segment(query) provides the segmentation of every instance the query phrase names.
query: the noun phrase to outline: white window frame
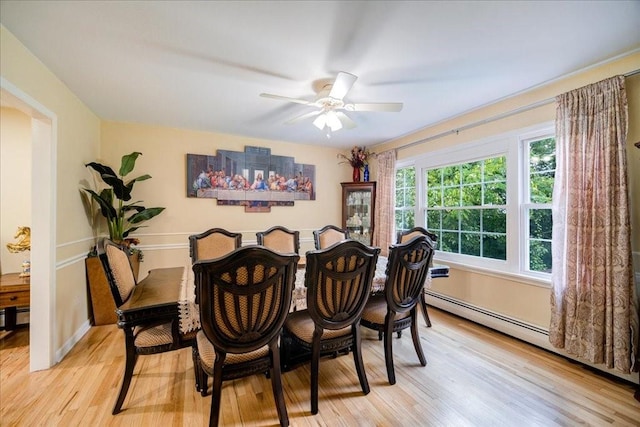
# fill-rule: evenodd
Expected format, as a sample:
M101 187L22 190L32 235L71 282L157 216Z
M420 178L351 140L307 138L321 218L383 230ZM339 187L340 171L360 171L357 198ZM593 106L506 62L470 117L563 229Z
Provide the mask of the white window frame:
M519 135L520 154L519 157L521 162L522 178L521 185L520 216L523 227L520 231L522 235L520 242L521 246L520 250L522 255L520 269L525 274L551 281L551 274L542 272L533 271L529 269L529 252L527 243L529 239L528 233L529 221L528 211L531 209L542 209L551 208L551 203L546 204L530 203L529 160L529 146L530 142L548 138L555 138L555 129L552 127L545 127L526 134Z
M406 162L397 162L395 168L396 174L399 169L403 169L411 167L415 169L415 164L413 160ZM393 227L392 231L393 233L391 241L394 242L396 241L397 232L395 218L393 222ZM415 225L418 225L417 221L418 209L417 211L418 206L414 206L414 215ZM416 204L419 204L418 197L417 193L415 199ZM416 170L416 185L418 180L418 170ZM394 201L394 214L397 210L395 204L395 198ZM419 186L415 189L418 191ZM394 174L394 182L395 180L395 172ZM395 191L394 193L394 199L395 197Z
M438 261L469 269L488 271L498 274L536 279L534 283L548 286L550 282L550 275L544 273L532 272L524 268L525 250L525 234L528 230L524 221L523 196L523 186L528 184L528 177L525 181L524 172L528 173L528 163L525 164L523 141L555 135L553 121L493 136L463 144L426 153L397 162L396 169L411 166L416 168L416 198L415 225L425 227L425 170L501 156L506 156L507 174L506 178L507 214L506 232L507 236L506 260L501 260L437 251L435 256Z

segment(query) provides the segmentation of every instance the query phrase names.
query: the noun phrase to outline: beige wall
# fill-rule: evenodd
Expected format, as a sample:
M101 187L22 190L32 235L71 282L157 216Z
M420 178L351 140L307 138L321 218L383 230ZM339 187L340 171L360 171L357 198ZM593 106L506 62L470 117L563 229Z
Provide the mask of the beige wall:
M549 84L529 92L486 107L376 147L377 152L393 148L397 149L399 161L405 160L439 150L453 147L510 131L555 120L555 104L552 102L531 110L455 133L450 131L531 105L554 97L560 94L606 78L640 69L640 53L632 55ZM550 322L549 287L535 281L487 272L481 272L461 266L452 266L450 279L433 281L432 291L496 313L546 329ZM632 146L634 142L640 141L640 74L627 79L626 84L629 103L629 118L628 147L630 193L632 208L632 245L635 252L636 271L640 271L640 187L640 150ZM418 143L406 148L402 147L446 132L447 135L422 143Z
M30 252L26 251L21 253L10 253L6 247L7 243L15 242L14 236L19 226L31 226L31 118L26 114L14 108L0 108L0 159L0 274L22 272L22 261L29 260Z
M54 318L44 323L54 323L53 346L57 352L64 353L77 337L78 332L87 324L88 312L84 264L83 260L93 240L91 230L87 222L79 194L79 186L86 177L85 163L98 157L100 145L100 120L70 90L4 27L0 25L0 73L3 79L55 115L54 126L56 130L53 166L57 171L55 182L56 223L55 228L55 283L32 284L32 288L40 286L39 292L50 292L54 303ZM31 319L41 314L31 311ZM32 212L32 221L40 213ZM37 176L38 165L32 165Z
M140 240L146 258L141 267L141 275L154 267L180 265L188 259L188 236L215 227L219 227L243 233L243 243L255 243L255 233L275 225L281 225L300 231L301 253L313 248L312 231L330 223L341 224L341 182L350 179L351 173L350 168L338 164L336 156L339 150L281 142L247 138L231 135L126 123L102 122L101 161L115 169L119 168L122 155L135 151L144 153L138 159L130 178L147 173L151 175L152 179L134 184L134 200L143 200L146 207L161 206L166 208L162 214L146 223L149 227L138 230L135 234ZM244 151L245 146L269 147L273 155L294 156L296 162L316 165L316 201L296 201L293 207L272 207L270 213L245 213L243 207L233 206L218 206L215 199L186 198L186 154L215 155L217 149Z

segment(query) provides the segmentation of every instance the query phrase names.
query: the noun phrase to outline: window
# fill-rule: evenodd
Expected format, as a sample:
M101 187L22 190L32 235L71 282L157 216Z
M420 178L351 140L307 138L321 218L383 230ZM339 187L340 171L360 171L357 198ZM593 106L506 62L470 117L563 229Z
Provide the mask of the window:
M395 199L395 224L396 232L402 231L406 231L415 226L416 187L415 172L415 167L406 167L397 169L395 185L396 190Z
M527 228L525 238L525 256L524 269L533 272L551 273L551 248L552 216L551 205L556 164L555 147L555 138L548 138L527 140L523 141L525 157L528 164L525 185L523 209L524 223Z
M425 226L439 236L440 250L448 252L502 260L506 259L506 156L501 156L482 160L425 170L426 193Z
M552 227L551 202L555 172L555 140L553 134L553 124L549 123L433 152L412 159L404 159L398 165L396 176L396 228L401 231L414 226L422 226L438 235L438 260L533 277L548 280L551 270L551 237ZM409 190L415 182L415 194Z

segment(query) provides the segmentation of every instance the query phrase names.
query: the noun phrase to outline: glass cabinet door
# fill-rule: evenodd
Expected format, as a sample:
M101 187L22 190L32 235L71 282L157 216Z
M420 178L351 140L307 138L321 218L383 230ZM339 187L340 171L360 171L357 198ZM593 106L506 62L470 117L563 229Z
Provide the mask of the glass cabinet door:
M372 238L374 227L375 189L375 182L358 182L354 183L342 183L342 199L343 204L342 219L342 227L349 230L350 236L353 239L358 240L367 245L372 245Z

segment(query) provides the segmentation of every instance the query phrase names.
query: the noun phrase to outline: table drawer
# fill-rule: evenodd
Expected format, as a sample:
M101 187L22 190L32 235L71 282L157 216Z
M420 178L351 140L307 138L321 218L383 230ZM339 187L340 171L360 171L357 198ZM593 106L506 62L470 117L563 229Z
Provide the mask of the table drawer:
M11 306L22 307L29 306L30 302L30 293L28 289L23 291L14 291L4 292L0 293L0 308L11 307Z

